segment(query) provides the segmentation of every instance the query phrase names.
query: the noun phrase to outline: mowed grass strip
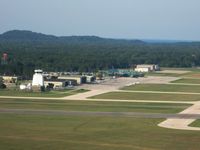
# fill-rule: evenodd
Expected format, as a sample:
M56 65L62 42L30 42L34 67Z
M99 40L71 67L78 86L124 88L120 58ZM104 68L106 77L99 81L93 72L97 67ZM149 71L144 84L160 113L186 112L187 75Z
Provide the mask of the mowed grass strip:
M154 103L138 103L118 102L101 102L81 101L62 101L34 100L30 100L10 99L0 99L0 109L8 108L11 109L28 109L49 110L55 110L76 111L80 111L111 112L138 112L165 113L177 113L185 109L191 105L187 104L182 104Z
M195 127L199 127L200 129L200 119L199 119L195 121L191 124L188 126Z
M200 77L199 79L195 79L183 78L185 79L181 79L174 81L171 82L174 83L180 83L193 84L200 84Z
M69 90L54 91L38 92L32 92L24 91L14 90L10 90L4 89L6 90L0 90L0 96L10 96L25 97L52 97L56 98L56 97L60 98L58 97L63 97L73 95L79 93L87 92L88 90L81 89L77 90L67 89Z
M94 96L90 98L97 99L111 99L128 100L145 100L162 101L200 101L200 95L184 94L174 94L156 93L151 93L129 92L110 92L108 93L102 94L95 96Z
M0 114L0 149L5 150L12 149L19 150L26 149L48 150L59 149L82 150L100 150L104 149L115 150L162 150L166 149L175 150L185 150L192 149L196 150L200 149L199 139L200 135L200 132L192 131L173 130L159 127L156 125L165 119L153 119L117 117L94 117L88 116L84 117L76 116L71 117L59 116L26 115L4 114Z
M200 86L194 85L184 85L168 84L139 84L135 85L129 86L122 88L122 90L126 90L141 91L155 91L172 92L187 92L196 93L200 93Z

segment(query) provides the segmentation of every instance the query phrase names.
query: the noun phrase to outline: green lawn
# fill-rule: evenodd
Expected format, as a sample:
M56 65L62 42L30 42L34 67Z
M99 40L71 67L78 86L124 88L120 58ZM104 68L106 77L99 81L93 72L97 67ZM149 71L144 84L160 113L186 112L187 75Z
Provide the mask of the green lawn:
M173 92L193 92L200 93L200 86L194 85L184 85L168 84L139 84L137 85L128 86L123 88L122 89L122 90L126 90L143 91L156 91Z
M77 111L94 111L115 112L141 112L162 113L177 113L181 111L190 106L190 105L186 104L182 104L152 103L142 103L114 102L101 102L81 101L66 101L46 100L34 100L8 99L0 99L0 108L6 108L29 109L33 109L48 110L48 109L52 110L56 110Z
M194 131L184 131L161 128L156 125L165 119L147 119L141 118L119 117L90 117L92 116L84 117L76 116L70 117L70 116L26 115L4 114L0 114L0 149L5 150L36 150L65 150L63 149L75 150L148 150L199 150L200 146L199 142L200 132Z
M125 92L111 92L103 94L102 94L95 96L91 97L91 98L96 99L111 99L128 100L147 100L164 101L199 101L200 99L200 95L184 94L171 94L153 93L149 93Z
M79 93L85 92L89 90L79 89L81 90L74 90L68 89L70 90L53 91L39 92L30 92L15 90L9 90L5 89L7 90L0 90L0 96L12 96L27 97L63 97L76 94Z
M189 125L192 127L200 127L200 119L199 119L195 121L191 124Z
M196 79L182 78L184 79L180 79L172 82L173 83L183 83L196 84L200 84L200 79Z

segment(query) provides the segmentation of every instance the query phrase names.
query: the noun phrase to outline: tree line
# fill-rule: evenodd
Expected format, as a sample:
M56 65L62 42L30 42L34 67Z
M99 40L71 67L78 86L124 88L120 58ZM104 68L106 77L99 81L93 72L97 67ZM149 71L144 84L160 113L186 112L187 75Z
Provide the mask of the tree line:
M0 65L0 74L21 75L28 76L32 76L34 68L40 68L46 71L77 71L84 72L86 71L91 72L104 69L123 68L128 68L132 67L137 64L158 64L162 67L193 67L200 66L200 43L164 43L154 44L146 43L139 41L113 40L99 39L96 37L82 37L74 38L76 37L69 38L68 42L64 42L62 37L62 42L54 41L54 39L49 40L35 39L26 40L18 38L10 40L9 37L3 38L0 37L0 52L1 56L5 51L8 55L8 59L6 64L2 63Z
M169 44L171 45L163 44L148 44L131 46L109 45L61 45L41 44L37 45L29 43L28 44L2 43L0 43L0 52L2 55L5 51L8 55L8 59L6 64L1 64L0 69L0 73L12 74L21 75L30 75L35 68L41 68L47 71L94 71L103 69L120 68L129 68L137 64L158 64L163 67L189 67L200 66L200 45L190 44Z

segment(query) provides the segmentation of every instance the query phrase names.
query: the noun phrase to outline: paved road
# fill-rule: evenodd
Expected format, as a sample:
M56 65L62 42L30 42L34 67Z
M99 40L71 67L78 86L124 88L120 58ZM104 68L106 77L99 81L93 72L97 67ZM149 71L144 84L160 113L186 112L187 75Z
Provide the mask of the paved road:
M130 117L147 118L166 118L183 119L200 119L200 115L198 114L170 114L152 113L147 113L129 112L99 112L81 111L72 111L54 110L48 110L30 109L0 109L0 113L19 114L44 115L53 115L76 116L99 116L124 117Z
M195 101L161 101L145 100L129 100L123 99L125 100L108 99L95 99L83 98L85 97L80 95L80 99L76 98L78 99L71 97L72 98L67 97L63 98L52 98L36 97L22 97L6 96L0 96L0 99L28 99L26 100L30 99L35 100L33 99L44 100L54 100L67 101L71 100L69 101L88 101L105 102L131 102L136 103L134 102L142 103L140 102L149 103L165 103L182 104L194 104L197 102Z
M88 98L93 96L102 94L107 93L112 91L114 90L103 89L101 90L93 90L83 93L78 93L78 94L65 97L61 98L63 99L74 100L86 100Z

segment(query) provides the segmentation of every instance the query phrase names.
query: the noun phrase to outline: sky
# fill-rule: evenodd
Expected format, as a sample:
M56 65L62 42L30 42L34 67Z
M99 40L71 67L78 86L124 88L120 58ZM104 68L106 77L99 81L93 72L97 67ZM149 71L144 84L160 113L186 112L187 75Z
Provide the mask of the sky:
M94 35L103 37L114 38L137 39L158 39L181 40L191 40L200 41L200 0L0 0L0 33L15 29L24 30L31 30L31 31L60 36L83 35Z

